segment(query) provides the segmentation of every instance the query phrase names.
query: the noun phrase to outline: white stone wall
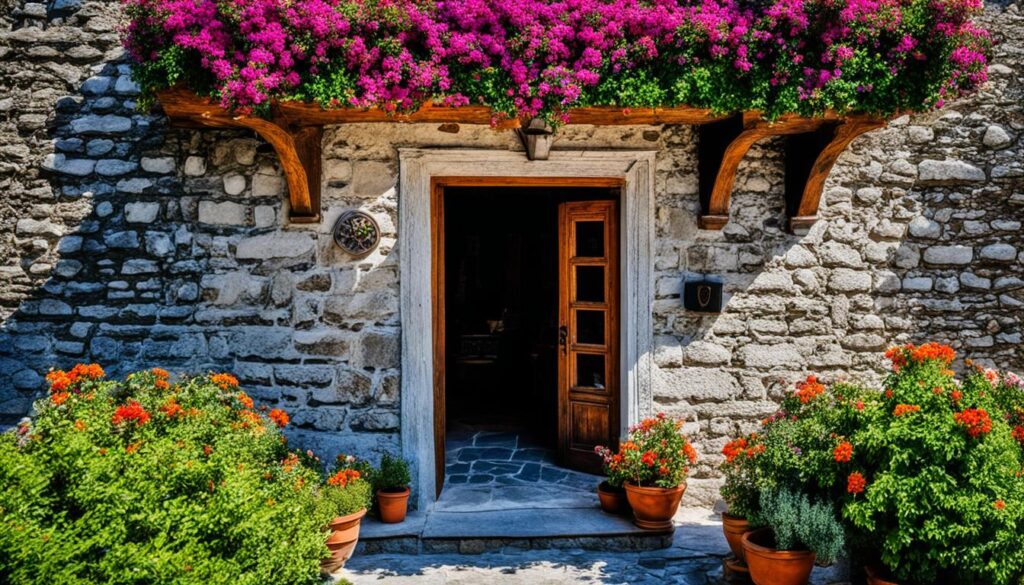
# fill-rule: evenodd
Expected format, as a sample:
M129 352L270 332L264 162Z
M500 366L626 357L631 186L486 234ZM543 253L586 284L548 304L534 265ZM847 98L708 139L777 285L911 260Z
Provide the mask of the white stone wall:
M0 20L0 185L8 199L0 214L0 305L4 319L0 342L0 423L10 423L27 411L48 367L97 360L114 374L156 365L183 372L233 370L256 398L292 412L294 441L327 454L398 446L399 329L398 255L423 253L397 249L397 148L404 147L522 150L514 134L463 124L456 133L437 125L373 124L329 128L324 138L323 221L320 225L288 225L284 179L271 148L247 132L169 129L162 115L135 112L135 92L115 41L116 3L19 4ZM655 291L655 407L686 419L702 456L687 494L691 501L714 502L719 451L728 437L755 428L794 381L813 371L826 380L849 378L872 381L884 372L881 351L893 342L939 340L984 363L1024 370L1021 321L1024 310L1021 225L1024 218L1023 26L1019 3L989 7L985 18L1000 40L989 86L981 94L931 114L903 118L856 140L829 178L818 224L803 238L784 234L782 141L756 145L739 169L729 223L722 232L697 230L697 136L690 126L566 127L558 131L554 149L657 149ZM329 231L339 214L354 207L374 214L385 235L378 251L354 261L334 246ZM723 277L728 301L723 314L708 316L682 310L680 294L685 267Z

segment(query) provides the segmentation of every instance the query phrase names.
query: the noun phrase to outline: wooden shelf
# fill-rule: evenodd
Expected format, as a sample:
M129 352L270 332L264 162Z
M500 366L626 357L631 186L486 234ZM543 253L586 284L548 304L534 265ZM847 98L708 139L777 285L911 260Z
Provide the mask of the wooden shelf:
M613 107L588 107L569 111L569 124L618 125L684 124L700 126L699 164L702 208L699 224L702 229L721 230L728 221L731 192L739 164L753 144L768 136L787 136L786 192L790 231L803 231L815 222L824 182L839 156L854 138L865 132L886 125L884 120L862 115L838 116L832 113L812 118L790 115L768 122L755 111L732 115L717 115L709 110L683 106L679 107L625 109ZM288 183L291 221L311 223L320 221L320 187L322 130L324 126L354 123L433 123L492 124L492 110L481 106L452 107L428 104L413 113L391 114L375 108L325 110L316 104L286 101L273 104L269 118L233 115L215 102L181 87L159 92L158 99L174 125L193 127L238 127L252 130L270 143L278 155ZM502 120L495 127L499 129L514 129L520 126L519 120Z

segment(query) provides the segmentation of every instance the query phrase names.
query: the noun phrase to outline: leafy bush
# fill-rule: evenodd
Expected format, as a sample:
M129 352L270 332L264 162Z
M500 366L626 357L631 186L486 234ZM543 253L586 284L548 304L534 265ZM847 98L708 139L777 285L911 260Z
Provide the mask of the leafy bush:
M320 494L321 475L312 453L289 452L278 427L288 423L284 411L257 408L231 375L219 374L183 379L173 384L166 371L156 369L132 374L123 382L104 379L100 367L80 365L69 371L50 372L50 395L35 404L37 416L0 437L0 582L27 584L124 583L313 583L318 581L320 558L327 554L324 529L332 514Z
M326 107L380 107L386 111L409 110L430 99L448 105L486 104L500 116L526 118L541 115L553 123L563 121L569 108L598 105L627 108L685 104L725 112L757 109L774 118L786 112L819 113L827 109L876 113L923 110L975 89L985 81L990 36L968 21L982 6L977 0L772 0L768 2L646 2L638 0L581 0L569 3L546 0L474 0L470 2L327 0L124 0L130 21L123 40L135 64L133 75L147 94L179 83L219 99L225 107L242 112L268 112L272 99L314 100Z
M760 492L759 504L760 508L755 524L769 526L773 532L777 550L809 550L816 553L818 561L828 563L835 561L843 552L845 547L844 528L836 517L836 511L831 503L811 500L807 495L785 488L775 490L767 490Z
M758 465L757 456L763 452L765 448L756 432L745 437L741 437L727 443L723 449L725 460L721 467L724 477L724 482L720 490L723 498L728 505L728 514L748 520L755 520L759 507L760 492L758 486Z
M403 459L386 452L382 456L380 464L374 476L374 487L377 490L392 491L400 491L408 487L411 482L411 476L408 463Z
M684 483L689 472L689 466L696 462L697 456L696 451L682 432L682 421L669 418L663 413L658 413L655 417L646 419L630 428L628 440L622 443L617 454L611 458L613 473L636 485L651 487L674 488Z
M859 427L850 437L855 456L849 461L848 492L844 513L856 533L877 543L880 560L903 582L1012 583L1024 572L1020 533L1024 528L1024 478L1020 477L1024 461L1010 425L996 398L1001 395L992 384L998 377L974 370L959 384L949 368L955 356L951 348L935 344L896 347L887 352L894 370L885 380L885 390L863 414Z

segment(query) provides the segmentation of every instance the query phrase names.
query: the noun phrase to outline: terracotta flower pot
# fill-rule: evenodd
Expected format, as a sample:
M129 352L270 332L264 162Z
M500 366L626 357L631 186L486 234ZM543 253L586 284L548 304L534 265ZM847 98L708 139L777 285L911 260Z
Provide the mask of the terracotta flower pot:
M733 516L723 512L721 515L724 535L731 550L736 559L741 562L745 562L745 557L742 542L742 537L745 533L750 531L749 522L745 519L737 516Z
M624 514L629 512L630 508L624 488L610 486L605 480L599 485L597 490L601 507L604 512L612 514Z
M405 520L407 512L407 504L411 489L407 487L399 491L378 490L376 493L377 497L379 514L380 518L383 523L399 523Z
M363 509L349 515L337 517L329 523L330 533L326 543L331 555L321 560L321 571L326 574L334 573L343 566L348 559L352 556L358 541L361 520L367 511Z
M677 511L686 486L682 484L674 488L642 487L627 482L625 486L628 503L633 508L634 522L638 527L649 530L666 531L671 531L673 527L672 518Z
M750 576L755 585L803 585L807 583L815 562L816 554L810 551L781 551L774 548L774 536L768 527L743 534L741 539Z
M891 580L888 571L880 567L872 565L865 566L865 571L868 585L900 585L895 581Z

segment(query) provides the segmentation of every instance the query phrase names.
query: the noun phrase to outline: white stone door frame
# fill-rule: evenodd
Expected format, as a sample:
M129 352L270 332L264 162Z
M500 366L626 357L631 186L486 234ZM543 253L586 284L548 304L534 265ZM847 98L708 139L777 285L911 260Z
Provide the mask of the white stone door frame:
M399 152L399 226L401 349L401 442L403 454L414 466L414 496L421 511L435 501L434 378L432 258L432 178L441 177L613 178L622 180L620 241L621 275L620 382L621 432L652 410L651 376L654 220L654 151L552 151L548 160L528 161L523 153L499 150L401 148Z

